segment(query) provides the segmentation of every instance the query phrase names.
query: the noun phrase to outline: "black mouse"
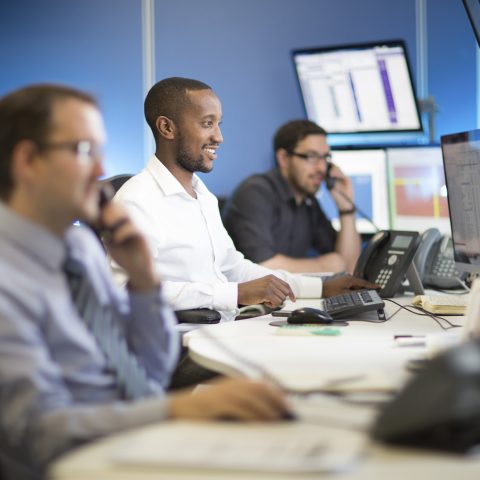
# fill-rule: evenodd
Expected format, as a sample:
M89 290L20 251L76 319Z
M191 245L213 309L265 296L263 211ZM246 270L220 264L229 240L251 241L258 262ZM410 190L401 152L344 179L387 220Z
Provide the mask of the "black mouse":
M333 322L333 318L326 312L322 310L308 307L304 307L304 308L293 310L287 319L288 324L303 324L307 323L326 324L330 324Z

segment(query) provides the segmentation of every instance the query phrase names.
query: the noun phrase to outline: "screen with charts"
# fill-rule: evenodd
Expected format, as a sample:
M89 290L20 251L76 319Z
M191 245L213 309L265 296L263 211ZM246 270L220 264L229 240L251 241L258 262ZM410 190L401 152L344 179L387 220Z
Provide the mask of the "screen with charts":
M404 41L393 41L299 50L292 51L294 64L308 118L322 126L331 134L344 133L393 132L422 131L422 126L411 76Z
M389 229L389 223L386 154L384 149L367 149L363 150L332 150L332 162L339 166L344 173L351 178L354 186L355 195L354 202L380 229ZM325 213L332 221L334 228L339 229L338 209L323 183L321 188L316 195ZM357 212L356 217L357 230L361 233L372 233L376 231L375 227Z
M445 234L450 234L450 223L441 149L437 147L419 147L415 148L387 148L388 175L389 183L391 228L397 230L414 230L422 232L429 228L435 227Z
M450 213L452 237L454 246L454 255L458 270L480 273L480 129L468 132L441 136L442 150Z

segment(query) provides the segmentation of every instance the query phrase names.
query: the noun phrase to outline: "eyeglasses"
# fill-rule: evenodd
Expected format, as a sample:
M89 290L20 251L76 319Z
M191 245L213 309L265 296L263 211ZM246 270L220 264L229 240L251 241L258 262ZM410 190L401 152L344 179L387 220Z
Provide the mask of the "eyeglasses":
M306 153L291 151L293 152L289 152L290 155L299 157L306 161L311 165L315 165L321 162L328 162L331 160L332 156L330 152L323 154L324 155L314 152L310 152Z
M82 141L70 142L67 141L63 142L48 142L39 144L39 148L42 150L67 150L75 154L79 163L83 165L87 165L100 160L103 156L103 151L100 146L88 140L80 140Z

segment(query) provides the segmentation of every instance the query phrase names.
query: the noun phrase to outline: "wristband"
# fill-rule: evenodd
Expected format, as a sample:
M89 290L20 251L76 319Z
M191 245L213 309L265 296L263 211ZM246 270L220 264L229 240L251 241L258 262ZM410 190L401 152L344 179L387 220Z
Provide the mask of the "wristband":
M354 206L353 208L346 210L339 210L338 212L340 216L354 214L356 212L356 208Z

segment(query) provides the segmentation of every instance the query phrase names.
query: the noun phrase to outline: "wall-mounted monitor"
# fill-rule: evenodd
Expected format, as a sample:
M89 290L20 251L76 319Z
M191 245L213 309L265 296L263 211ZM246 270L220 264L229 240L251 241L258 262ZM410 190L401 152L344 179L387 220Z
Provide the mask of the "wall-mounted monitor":
M389 183L391 228L398 230L416 230L422 232L429 228L438 228L442 233L450 234L450 221L441 150L440 147L409 147L405 148L387 148L388 173Z
M468 132L441 136L442 151L450 214L452 236L454 247L454 256L457 268L460 271L480 273L480 130L475 130Z
M387 176L386 153L384 149L365 149L363 150L332 150L332 161L341 168L344 173L352 179L355 193L354 203L381 229L390 229L387 184ZM334 227L338 229L340 225L337 208L326 188L324 184L317 194L317 198L326 214L331 220ZM357 211L356 218L357 230L361 233L375 233L375 227L361 215Z
M414 132L421 135L423 130L405 45L401 40L303 49L292 51L293 60L307 117L327 130L330 135L343 134L360 134Z

